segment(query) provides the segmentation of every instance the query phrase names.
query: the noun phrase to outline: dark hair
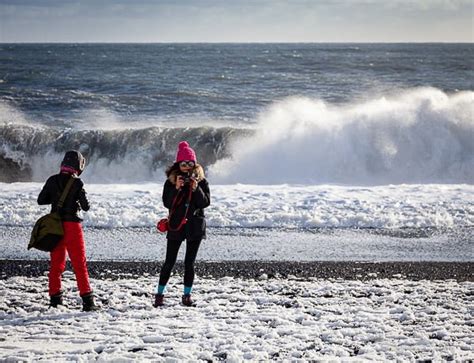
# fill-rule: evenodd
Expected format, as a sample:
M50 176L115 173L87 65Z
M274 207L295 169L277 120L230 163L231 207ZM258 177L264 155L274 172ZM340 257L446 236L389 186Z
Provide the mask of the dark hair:
M172 172L176 171L180 171L179 163L177 162L175 162L175 163L167 167L167 169L165 171L167 177L169 177L170 176Z

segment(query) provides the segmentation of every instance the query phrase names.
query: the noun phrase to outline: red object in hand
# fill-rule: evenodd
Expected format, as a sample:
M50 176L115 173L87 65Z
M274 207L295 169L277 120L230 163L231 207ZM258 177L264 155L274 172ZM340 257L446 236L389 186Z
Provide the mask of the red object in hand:
M164 218L160 220L159 220L156 226L158 231L164 233L168 231L169 227L168 222L168 218Z

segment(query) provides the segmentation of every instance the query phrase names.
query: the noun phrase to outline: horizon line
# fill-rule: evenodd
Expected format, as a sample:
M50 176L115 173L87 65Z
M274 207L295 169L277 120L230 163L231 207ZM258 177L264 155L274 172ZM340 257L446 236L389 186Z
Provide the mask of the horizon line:
M474 44L474 41L228 41L157 41L148 42L144 41L77 41L0 41L0 44Z

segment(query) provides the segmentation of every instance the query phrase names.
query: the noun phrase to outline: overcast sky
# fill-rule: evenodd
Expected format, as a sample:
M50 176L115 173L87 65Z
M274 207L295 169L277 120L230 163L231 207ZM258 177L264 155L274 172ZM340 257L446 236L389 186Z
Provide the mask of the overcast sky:
M246 0L85 0L81 1L63 0L0 0L0 42L473 42L473 0Z

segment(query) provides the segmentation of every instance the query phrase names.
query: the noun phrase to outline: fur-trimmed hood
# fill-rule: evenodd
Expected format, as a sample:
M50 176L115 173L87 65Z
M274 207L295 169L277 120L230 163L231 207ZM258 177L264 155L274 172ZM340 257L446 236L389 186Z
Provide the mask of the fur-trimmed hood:
M200 164L196 164L192 170L191 171L191 176L195 178L198 183L203 180L205 179L204 169L203 168ZM179 170L172 170L168 178L168 179L173 185L177 185L176 184L177 177L180 172Z

